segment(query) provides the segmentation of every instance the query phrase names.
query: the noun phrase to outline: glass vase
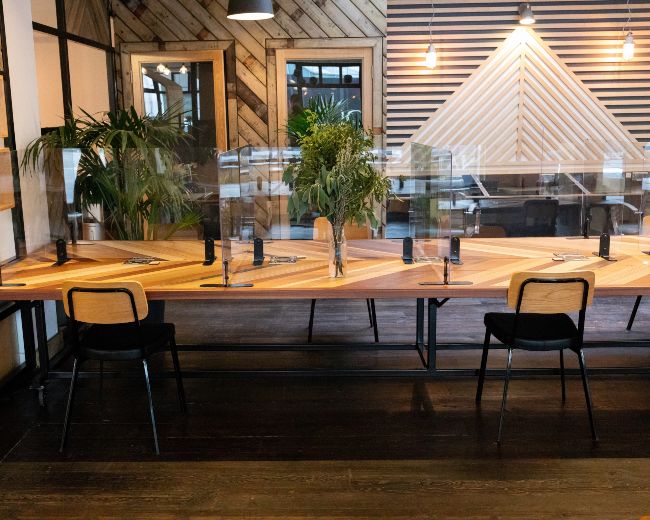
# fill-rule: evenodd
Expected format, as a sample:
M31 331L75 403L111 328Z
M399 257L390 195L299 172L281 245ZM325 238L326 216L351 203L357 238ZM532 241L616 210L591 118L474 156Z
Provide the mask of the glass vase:
M329 275L333 278L340 278L345 276L347 272L347 245L344 233L343 228L337 229L335 228L329 237Z

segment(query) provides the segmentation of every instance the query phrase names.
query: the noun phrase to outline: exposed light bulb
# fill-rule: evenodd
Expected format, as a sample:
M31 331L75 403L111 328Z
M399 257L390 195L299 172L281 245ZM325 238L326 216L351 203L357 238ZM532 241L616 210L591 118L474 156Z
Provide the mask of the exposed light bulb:
M166 68L164 64L160 63L157 67L157 71L160 72L164 72L165 68Z
M142 74L147 74L147 69L144 67L142 67L141 72L142 70Z
M623 45L623 52L622 57L624 61L629 61L633 59L634 53L634 41L630 30Z
M520 24L527 25L534 24L535 20L533 12L531 7L529 3L522 3L519 7L518 11L520 15Z
M164 75L170 75L171 72L169 68L164 68Z
M435 69L437 62L437 57L435 47L431 42L426 53L426 59L425 64L428 69Z
M179 71L182 74L187 74L187 69L185 65L186 64L183 64Z

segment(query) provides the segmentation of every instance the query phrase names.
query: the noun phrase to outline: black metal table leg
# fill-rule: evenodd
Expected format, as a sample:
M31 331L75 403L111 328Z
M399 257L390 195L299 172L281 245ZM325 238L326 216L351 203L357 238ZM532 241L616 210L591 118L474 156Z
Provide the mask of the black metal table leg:
M437 340L436 336L437 316L438 303L437 299L428 299L428 342L427 349L428 353L427 362L427 371L433 375L436 371L436 344Z
M642 296L638 295L636 300L626 329L628 331L632 330L631 329L641 301L642 300Z
M416 301L416 342L415 346L422 360L423 365L426 367L426 363L423 354L425 346L424 341L424 299L418 298Z
M378 329L378 327L376 317L375 300L371 298L370 302L371 308L371 316L373 324L375 343L379 342Z
M21 306L21 317L23 341L25 352L25 358L27 366L30 370L34 370L37 366L36 345L34 335L34 325L32 315L32 306L31 302L24 302Z
M427 349L428 355L426 368L429 375L436 375L436 351L437 339L436 335L437 321L437 309L443 306L450 298L446 298L440 301L436 298L430 298L428 301L429 312L428 310L428 338Z
M39 391L39 401L41 406L45 406L45 388L44 384L49 372L49 355L47 341L47 337L45 316L44 301L39 300L34 303L36 326L37 341L39 357L39 374L34 386Z

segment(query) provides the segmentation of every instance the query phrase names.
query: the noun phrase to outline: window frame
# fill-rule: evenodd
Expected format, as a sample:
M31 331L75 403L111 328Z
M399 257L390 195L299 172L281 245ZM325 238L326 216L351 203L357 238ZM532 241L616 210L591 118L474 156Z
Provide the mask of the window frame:
M288 62L300 61L311 63L319 62L323 64L328 61L361 61L361 79L362 124L365 129L373 128L373 83L372 79L373 65L373 55L372 48L361 47L359 48L332 48L318 49L318 58L314 58L314 49L276 49L275 53L276 63L276 74L275 83L277 87L276 101L277 99L278 143L281 147L287 140L287 135L284 129L288 116L287 90L288 86L286 68Z
M114 59L115 51L113 46L105 44L67 32L65 5L65 0L55 0L57 19L57 28L37 22L32 22L33 30L58 37L63 97L63 113L65 118L70 117L72 108L72 96L68 49L68 41L70 41L105 51L106 55L107 77L109 100L109 108L112 112L116 111L117 105L115 79L115 63ZM111 19L111 14L108 2L106 2L107 17L112 43L114 34ZM41 128L42 133L46 133L54 128Z
M228 151L228 121L226 107L227 103L225 69L224 71L225 52L221 50L205 50L201 51L162 51L141 53L135 52L130 54L132 78L137 71L137 79L133 77L132 86L132 103L138 113L144 114L144 89L141 70L144 64L160 61L177 62L212 62L213 67L216 134L217 138L216 147L222 151Z

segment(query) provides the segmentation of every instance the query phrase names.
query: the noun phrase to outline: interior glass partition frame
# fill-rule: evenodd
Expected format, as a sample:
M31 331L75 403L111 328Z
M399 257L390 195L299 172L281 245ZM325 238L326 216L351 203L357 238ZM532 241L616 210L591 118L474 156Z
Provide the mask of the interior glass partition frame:
M264 265L293 264L305 258L296 253L296 245L289 240L292 236L292 224L286 209L291 190L282 180L284 169L300 159L299 148L266 148L245 146L221 154L219 160L219 181L221 224L221 244L225 284L232 285L233 278L240 272Z
M210 209L210 205L218 205L217 149L183 147L174 150L154 148L97 148L58 148L29 151L7 152L7 158L12 157L21 177L25 246L21 254L40 253L52 259L54 267L59 267L71 260L88 259L139 265L156 265L174 258L174 254L156 256L158 249L143 245L155 241L165 241L170 245L164 251L176 251L187 258L193 255L202 260L204 256L203 240L208 237L218 239L218 210ZM0 203L8 203L9 195L0 195ZM0 184L4 185L4 176L0 174ZM131 242L125 247L117 242ZM1 194L9 191L0 187ZM217 222L211 222L211 213ZM12 186L11 205L14 197ZM183 246L174 246L181 241Z
M408 239L412 240L413 262L430 265L435 280L421 282L422 285L434 285L449 284L451 280L451 250L452 228L451 214L452 198L452 157L451 152L416 143L412 143L411 150L409 186L410 190L409 229Z
M585 196L585 218L589 218L589 225L592 236L599 237L605 234L609 237L609 248L612 253L620 251L623 243L629 240L623 237L637 236L642 232L643 216L643 185L644 151L643 146L627 141L610 141L584 140L584 185L588 192ZM595 249L594 253L605 256L602 249ZM603 249L607 239L603 238Z

